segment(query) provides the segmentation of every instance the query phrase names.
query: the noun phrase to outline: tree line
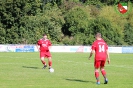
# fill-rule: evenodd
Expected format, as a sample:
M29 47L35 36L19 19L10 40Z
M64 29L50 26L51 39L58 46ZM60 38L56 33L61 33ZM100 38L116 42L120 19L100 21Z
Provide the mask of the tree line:
M119 0L0 0L0 44L36 44L37 40L41 38L43 33L47 33L49 38L52 42L54 44L76 45L91 45L92 43L95 39L94 37L95 33L100 32L102 33L102 36L109 45L133 45L133 14L132 5L128 6L131 8L131 12L126 15L119 14L114 8L116 7L115 3Z

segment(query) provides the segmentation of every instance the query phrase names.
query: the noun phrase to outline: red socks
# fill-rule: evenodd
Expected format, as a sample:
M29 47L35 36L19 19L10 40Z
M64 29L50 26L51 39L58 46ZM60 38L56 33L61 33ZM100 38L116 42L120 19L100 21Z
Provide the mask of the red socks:
M49 63L49 67L53 66L52 65L52 61L47 62ZM45 61L41 61L43 65L46 65L46 62Z
M106 78L106 72L103 68L101 71L102 75Z
M52 65L52 61L49 61L49 67L53 66Z
M46 65L46 62L44 61L42 61L42 64Z
M95 72L95 76L97 80L98 82L99 80L99 71L97 69Z
M95 75L97 82L100 82L99 77L99 71L97 70L95 70ZM103 69L101 69L101 72L104 78L107 79L106 76L106 71Z

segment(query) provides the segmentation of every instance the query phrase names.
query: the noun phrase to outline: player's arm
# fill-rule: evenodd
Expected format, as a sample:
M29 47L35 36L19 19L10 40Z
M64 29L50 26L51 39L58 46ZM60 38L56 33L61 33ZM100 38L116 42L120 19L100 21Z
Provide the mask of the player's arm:
M109 51L107 50L106 49L107 59L108 64L110 64L110 62Z
M93 54L94 52L95 54L95 43L93 43L91 49L90 55L88 59L90 60Z
M51 49L52 44L49 40L48 44L48 48Z
M36 45L36 46L38 50L39 51L40 51L40 47L39 44L40 46L40 41L38 41Z
M95 54L95 51L93 50L91 50L90 55L88 59L90 60L94 52Z

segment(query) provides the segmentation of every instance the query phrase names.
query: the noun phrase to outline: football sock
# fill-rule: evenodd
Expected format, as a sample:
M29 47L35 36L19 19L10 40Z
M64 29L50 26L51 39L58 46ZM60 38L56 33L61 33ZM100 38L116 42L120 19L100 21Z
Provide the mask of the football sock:
M42 61L42 64L46 65L46 62L44 61Z
M49 61L49 67L53 66L52 65L52 61Z
M99 80L99 71L95 71L95 76L97 80L97 82L101 82Z
M106 79L106 72L103 68L101 71L101 72L104 78Z

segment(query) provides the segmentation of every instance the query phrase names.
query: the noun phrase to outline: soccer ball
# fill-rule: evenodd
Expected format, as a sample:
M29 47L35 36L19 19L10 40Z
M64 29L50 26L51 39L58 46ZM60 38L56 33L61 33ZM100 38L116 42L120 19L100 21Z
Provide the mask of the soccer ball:
M55 71L53 70L55 69L51 68L50 67L49 72L53 73Z

